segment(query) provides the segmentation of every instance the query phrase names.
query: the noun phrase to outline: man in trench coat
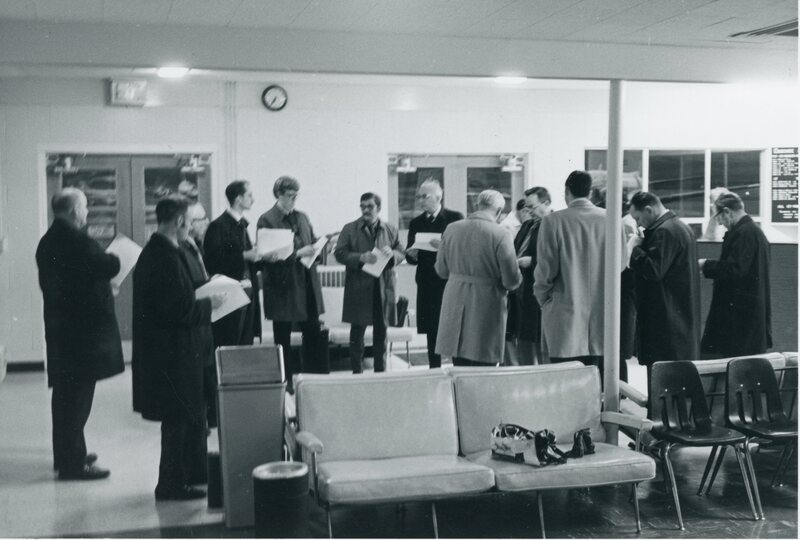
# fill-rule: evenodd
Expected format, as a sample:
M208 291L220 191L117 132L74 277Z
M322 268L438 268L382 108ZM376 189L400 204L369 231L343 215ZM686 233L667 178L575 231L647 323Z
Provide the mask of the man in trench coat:
M421 183L416 196L424 212L410 221L409 227L406 259L409 264L417 266L415 276L417 291L416 307L417 315L417 329L419 334L426 334L429 368L441 368L441 357L435 351L442 300L446 282L437 275L434 267L437 256L437 252L414 249L417 233L443 233L449 224L464 219L461 213L447 209L442 206L442 188L438 181L432 178Z
M630 243L631 248L630 265L634 272L636 284L638 355L639 363L648 367L648 381L650 366L656 361L699 360L700 325L700 308L699 271L694 233L674 213L666 209L656 195L646 192L638 192L632 197L630 214L645 231L643 237L635 236Z
M746 212L741 198L735 192L720 195L715 204L715 220L727 230L723 239L721 255L718 260L700 260L699 264L704 276L713 280L713 294L704 333L701 342L701 352L708 356L721 357L740 356L765 353L772 346L771 323L770 276L769 271L770 247L766 236Z
M133 354L132 361L133 407L144 419L161 422L161 455L158 484L155 490L156 500L184 500L205 497L205 491L190 486L202 482L203 478L191 478L190 461L205 442L205 407L203 381L207 345L204 338L212 309L222 304L221 295L197 300L185 256L178 243L188 237L187 200L173 196L160 200L156 206L158 228L142 251L133 274Z
M362 217L345 225L340 233L334 253L336 260L346 266L342 321L351 323L349 350L353 373L361 373L364 350L364 336L367 325L373 326L374 372L385 370L386 327L396 322L395 290L395 265L401 262L405 254L403 247L399 240L397 228L379 219L381 200L377 194L367 192L362 195L360 201ZM372 251L375 247L390 259L378 278L361 270L364 265L373 263L378 259Z
M40 286L43 294L48 384L52 389L52 429L54 468L59 471L59 480L93 480L109 477L109 471L93 465L97 454L87 453L83 430L91 412L96 381L121 373L124 369L123 357L110 280L120 271L120 262L115 255L105 253L97 242L88 236L84 229L88 215L87 200L83 192L75 188L66 188L52 197L52 209L56 219L41 240L36 252Z
M511 235L496 222L506 204L502 194L493 190L485 190L479 194L477 202L478 210L464 220L451 224L444 232L434 268L440 278L448 280L444 290L436 348L438 355L452 357L454 366L469 366L494 365L503 361L507 310L507 291L515 289L522 283L522 276L519 269Z

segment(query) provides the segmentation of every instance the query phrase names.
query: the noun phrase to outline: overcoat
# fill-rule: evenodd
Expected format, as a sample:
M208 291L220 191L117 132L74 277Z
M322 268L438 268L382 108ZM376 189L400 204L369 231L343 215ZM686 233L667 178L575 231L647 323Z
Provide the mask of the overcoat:
M499 226L486 212L479 211L462 220L448 226L443 235L435 265L436 272L443 279L447 279L442 305L435 353L450 357L458 357L489 364L497 364L503 360L507 311L507 291L518 288L522 281L511 236L508 231Z
M700 311L699 272L694 233L673 212L667 211L644 231L644 238L641 245L633 248L630 265L634 271L636 284L638 362L643 365L649 365L657 361L692 360L699 359L700 325Z
M537 243L537 264L534 270L534 293L542 309L542 329L543 341L550 357L602 356L604 352L604 290L606 235L606 210L598 207L585 198L576 198L565 208L542 218ZM623 266L624 255L619 263Z
M537 216L523 223L514 240L514 245L518 258L527 256L531 257L531 266L520 269L523 278L522 285L509 296L509 313L508 332L521 339L533 342L540 342L541 336L541 309L533 293L534 278L533 273L538 259L536 247L541 222L541 218ZM513 302L513 312L511 302Z
M379 220L376 226L376 235L373 239L363 218L360 218L345 225L340 233L334 253L336 260L346 266L342 321L359 325L373 325L373 287L378 284L382 301L384 324L388 326L396 323L395 290L396 285L395 266L401 262L405 254L403 247L399 240L397 228L390 224ZM373 247L381 248L389 246L395 253L378 279L362 271L363 264L358 259L362 253L372 251Z
M183 252L186 267L193 284L195 290L208 282L209 277L202 260L202 249L199 244L192 240L179 241L180 247ZM198 327L198 338L202 348L206 366L210 366L214 364L214 349L212 325L209 318L208 323Z
M285 322L305 321L324 312L321 288L317 268L317 260L313 263L310 269L305 267L297 256L293 253L285 260L273 263L263 262L263 284L264 306L266 319ZM259 218L256 228L292 229L294 233L294 251L311 244L317 241L307 215L298 211L293 211L291 217L284 213L276 204ZM314 297L317 313L309 314L307 309L309 292Z
M443 294L446 282L437 275L434 267L437 253L432 251L418 250L416 259L407 254L406 259L409 264L416 265L415 280L417 286L416 301L416 319L418 333L423 334L437 331ZM449 224L463 219L463 214L442 207L432 222L424 212L410 221L408 233L407 252L412 248L415 242L417 233L443 233Z
M750 216L745 215L724 235L720 260L706 260L702 270L705 277L713 279L713 294L701 346L702 352L728 357L763 353L772 346L771 323L771 307L769 275L770 246L762 230L755 224Z
M201 329L210 322L211 306L210 298L195 300L194 288L182 251L161 233L154 233L139 257L133 276L133 354L132 359L133 409L148 420L160 421L181 418L203 427L205 412L203 389L204 348Z
M60 218L56 218L39 243L36 253L39 284L43 294L48 383L51 387L56 379L66 377L86 381L96 381L123 372L124 366L120 335L116 317L110 279L119 272L120 263L115 255L105 253L97 242L84 231L76 229Z
M245 307L230 314L214 323L214 334L216 346L227 345L252 344L254 336L261 337L261 319L259 285L257 274L260 265L243 261L243 252L252 249L252 242L247 231L247 221L243 218L240 224L227 210L210 223L203 240L204 260L209 275L221 274L240 281L246 277L251 280L252 286L250 296L251 302ZM243 310L248 310L244 321L249 321L250 327L241 329Z

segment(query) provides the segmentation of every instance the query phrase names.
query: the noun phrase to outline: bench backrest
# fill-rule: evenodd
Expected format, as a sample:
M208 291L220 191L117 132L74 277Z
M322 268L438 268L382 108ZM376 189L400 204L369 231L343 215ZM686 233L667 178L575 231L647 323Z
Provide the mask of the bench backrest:
M534 431L549 429L555 432L558 442L570 442L575 431L587 427L591 428L593 440L603 441L605 435L600 423L601 397L599 373L596 367L576 363L568 366L558 365L533 366L526 369L521 368L488 370L450 370L454 383L461 452L465 455L490 450L490 436L492 428L501 422L517 424Z
M438 454L445 455L457 455L458 444L454 398L451 379L442 372L412 372L347 375L298 375L295 381L298 425L301 431L309 431L319 438L324 446L324 452L318 456L319 461L374 459Z

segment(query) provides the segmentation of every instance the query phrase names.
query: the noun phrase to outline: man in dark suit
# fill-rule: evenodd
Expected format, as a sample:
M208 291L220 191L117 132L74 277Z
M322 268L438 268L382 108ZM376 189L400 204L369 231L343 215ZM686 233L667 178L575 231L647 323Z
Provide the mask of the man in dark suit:
M204 261L209 275L221 274L242 282L251 300L248 305L224 317L213 324L214 340L215 347L227 345L252 345L255 336L261 337L261 321L257 274L259 258L247 231L248 222L242 215L251 208L254 200L249 181L236 179L227 186L225 192L229 207L223 214L209 224L204 240Z
M376 194L367 191L359 198L362 217L345 225L340 234L334 253L336 260L346 266L342 321L351 323L349 350L353 373L361 373L364 348L364 336L367 326L373 326L374 371L380 372L385 370L386 328L396 320L395 285L396 280L394 267L402 261L404 253L396 227L380 220L381 198ZM380 276L376 278L361 269L366 264L374 264L378 257L372 252L376 247L385 256L390 257Z
M770 248L768 240L760 228L745 211L744 204L738 194L725 192L717 198L714 204L715 214L712 219L727 229L723 241L719 260L701 259L698 264L705 277L713 280L713 294L704 333L701 342L701 353L711 357L724 357L749 355L765 353L772 345L770 283Z
M52 197L52 209L56 219L41 240L36 251L39 279L44 301L44 316L47 357L48 385L52 387L52 429L54 464L61 480L94 480L108 477L110 472L95 465L96 455L87 453L84 435L84 428L91 410L96 381L124 372L124 363L110 280L120 271L120 262L115 255L105 253L97 242L88 236L84 229L88 215L87 200L83 192L74 188L66 188Z
M133 281L133 407L144 419L161 422L161 455L158 484L155 490L156 500L184 500L204 497L206 492L190 485L203 482L203 478L192 478L191 459L200 452L205 441L205 406L203 392L203 377L207 351L203 331L210 321L211 311L222 303L221 295L197 300L185 256L178 243L188 236L187 203L184 198L172 196L161 200L156 206L158 228L142 251L134 271Z
M436 257L436 251L419 250L414 247L417 233L436 233L441 234L450 223L463 219L462 213L446 209L442 205L442 187L436 179L430 178L420 184L416 196L424 213L411 220L409 226L406 259L409 264L417 265L415 279L417 286L416 312L418 334L426 334L429 368L441 368L441 357L435 351L443 293L447 280L439 278L434 268ZM430 242L438 249L441 239Z

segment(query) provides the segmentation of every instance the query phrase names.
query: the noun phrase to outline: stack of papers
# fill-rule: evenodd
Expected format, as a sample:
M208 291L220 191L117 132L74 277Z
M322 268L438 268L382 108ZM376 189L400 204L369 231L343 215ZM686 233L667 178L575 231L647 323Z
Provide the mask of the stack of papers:
M375 247L372 252L377 258L376 263L367 263L362 266L362 270L376 278L379 277L388 263L393 257L393 252L387 255L382 252L379 248Z
M302 264L307 268L311 268L314 262L321 253L328 241L328 239L326 236L322 236L313 244L314 250L313 255L306 256L300 259Z
M198 288L195 292L196 299L208 298L214 295L221 294L224 296L223 303L211 312L211 322L215 322L221 318L250 303L250 299L245 292L240 282L224 275L213 275L207 284Z
M279 229L261 228L257 230L257 252L260 258L267 256L277 256L278 260L285 260L294 252L294 233L289 229Z
M441 241L441 233L426 233L422 232L416 234L414 243L411 248L420 250L436 252L439 249L431 244L431 240L437 240Z
M118 256L120 263L120 270L118 274L110 280L112 287L116 289L120 288L121 284L135 265L142 250L140 246L124 235L118 234L108 247L105 252Z

